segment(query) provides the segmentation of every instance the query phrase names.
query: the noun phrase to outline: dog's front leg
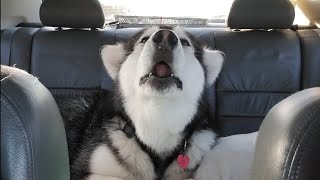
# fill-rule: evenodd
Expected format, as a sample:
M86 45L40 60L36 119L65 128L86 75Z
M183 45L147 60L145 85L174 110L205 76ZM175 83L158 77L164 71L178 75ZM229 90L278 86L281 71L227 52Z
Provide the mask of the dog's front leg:
M191 138L188 144L189 144L186 150L186 154L189 158L190 160L188 165L186 169L181 169L183 168L178 165L177 160L176 160L169 166L165 174L163 179L168 180L182 180L193 177L195 172L197 168L201 162L205 154L210 151L215 143L215 135L212 131L206 130L202 130L194 133Z

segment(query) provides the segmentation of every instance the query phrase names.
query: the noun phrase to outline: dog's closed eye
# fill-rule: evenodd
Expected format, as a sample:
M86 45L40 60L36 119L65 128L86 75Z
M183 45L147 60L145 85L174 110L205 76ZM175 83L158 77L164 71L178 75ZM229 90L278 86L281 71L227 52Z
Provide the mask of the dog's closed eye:
M181 44L184 46L190 46L190 42L189 44L188 40L184 39L180 39Z
M143 39L139 42L142 43L146 43L147 41L150 37L146 37L142 38Z

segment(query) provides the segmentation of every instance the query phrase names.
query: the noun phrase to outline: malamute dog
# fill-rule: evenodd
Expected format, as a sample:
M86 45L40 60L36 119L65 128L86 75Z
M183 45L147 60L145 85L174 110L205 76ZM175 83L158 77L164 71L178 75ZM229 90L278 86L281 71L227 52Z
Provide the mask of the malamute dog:
M66 125L70 156L71 170L71 179L76 180L84 179L91 180L124 179L129 180L178 180L192 177L204 156L215 144L215 133L207 128L209 106L206 100L206 88L214 82L222 67L224 56L220 51L206 49L200 44L188 33L179 28L163 27L153 27L144 29L132 38L128 43L104 46L101 51L103 62L107 71L114 82L114 92L102 92L82 98L77 98L62 102L58 101Z

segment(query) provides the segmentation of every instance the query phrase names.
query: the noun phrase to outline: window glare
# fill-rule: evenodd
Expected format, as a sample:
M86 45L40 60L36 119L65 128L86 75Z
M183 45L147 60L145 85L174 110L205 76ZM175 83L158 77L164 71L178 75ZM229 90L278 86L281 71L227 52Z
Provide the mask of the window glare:
M230 10L232 4L234 0L196 0L196 4L191 1L181 0L99 0L103 7L105 15L107 21L114 21L114 15L139 16L147 16L170 17L188 17L210 19L226 19ZM290 0L295 7L295 19L293 24L308 25L310 22L305 16L298 6L295 6L297 0Z
M106 18L109 18L113 15L121 15L144 16L151 16L174 17L193 17L210 19L213 18L224 18L228 15L230 7L231 7L233 0L197 0L195 4L191 1L181 0L163 0L159 1L143 0L100 0L101 4L103 5ZM114 14L113 12L120 13L124 14ZM184 8L178 8L183 7Z
M309 25L310 23L310 22L298 6L295 6L295 19L293 23L293 24L304 25Z

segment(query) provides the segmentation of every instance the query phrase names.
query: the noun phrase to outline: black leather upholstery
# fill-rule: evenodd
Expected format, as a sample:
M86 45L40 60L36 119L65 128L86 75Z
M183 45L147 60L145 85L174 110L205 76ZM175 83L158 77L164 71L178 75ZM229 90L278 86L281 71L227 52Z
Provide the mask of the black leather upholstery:
M227 25L232 29L289 29L292 25L295 16L295 12L293 7L289 0L235 0L231 8L227 21Z
M40 8L40 19L43 25L48 26L59 27L82 28L103 28L105 20L102 8L98 0L44 0Z
M301 51L302 65L302 89L314 87L320 87L320 29L314 30L316 29L312 30L300 30L299 29L298 34L300 38Z
M252 132L258 129L262 120L271 107L292 93L300 90L300 75L301 65L299 39L295 32L288 30L269 31L257 30L241 31L236 32L224 31L215 31L215 48L223 51L226 55L226 59L221 73L217 81L216 94L217 92L217 111L216 116L223 128L223 134L227 135Z
M50 92L34 77L21 70L4 66L1 66L1 179L8 180L30 180L39 179L54 180L61 179L65 180L69 179L69 171L68 152L64 126L62 119L57 106Z
M105 44L114 44L114 32L112 29L103 31L97 30L93 31L89 30L56 30L52 28L45 27L38 31L34 36L32 53L31 68L31 73L39 78L42 83L49 89L96 89L102 87L107 89L111 87L111 79L103 72L105 71L102 65L102 61L100 58L100 48Z
M16 32L12 40L11 48L10 61L9 65L16 65L16 67L23 69L23 70L30 71L30 67L32 50L33 44L32 46L33 39L33 35L40 29L36 28L21 28L16 31Z
M267 115L260 129L258 136L255 153L252 173L252 180L288 180L314 180L319 179L320 145L319 141L320 137L320 87L305 90L297 93L289 97L273 107Z
M144 29L142 28L126 28L122 29L118 29L116 32L115 38L116 42L123 43L121 42L126 42L137 33L142 30Z
M11 66L15 65L17 67L21 69L25 70L29 72L30 71L31 53L33 37L33 35L40 29L36 28L14 28L12 29L6 30L3 32L1 43L1 64Z
M1 64L5 65L9 65L10 61L10 57L11 51L12 40L14 36L15 32L20 28L10 28L12 29L2 30L1 33Z

